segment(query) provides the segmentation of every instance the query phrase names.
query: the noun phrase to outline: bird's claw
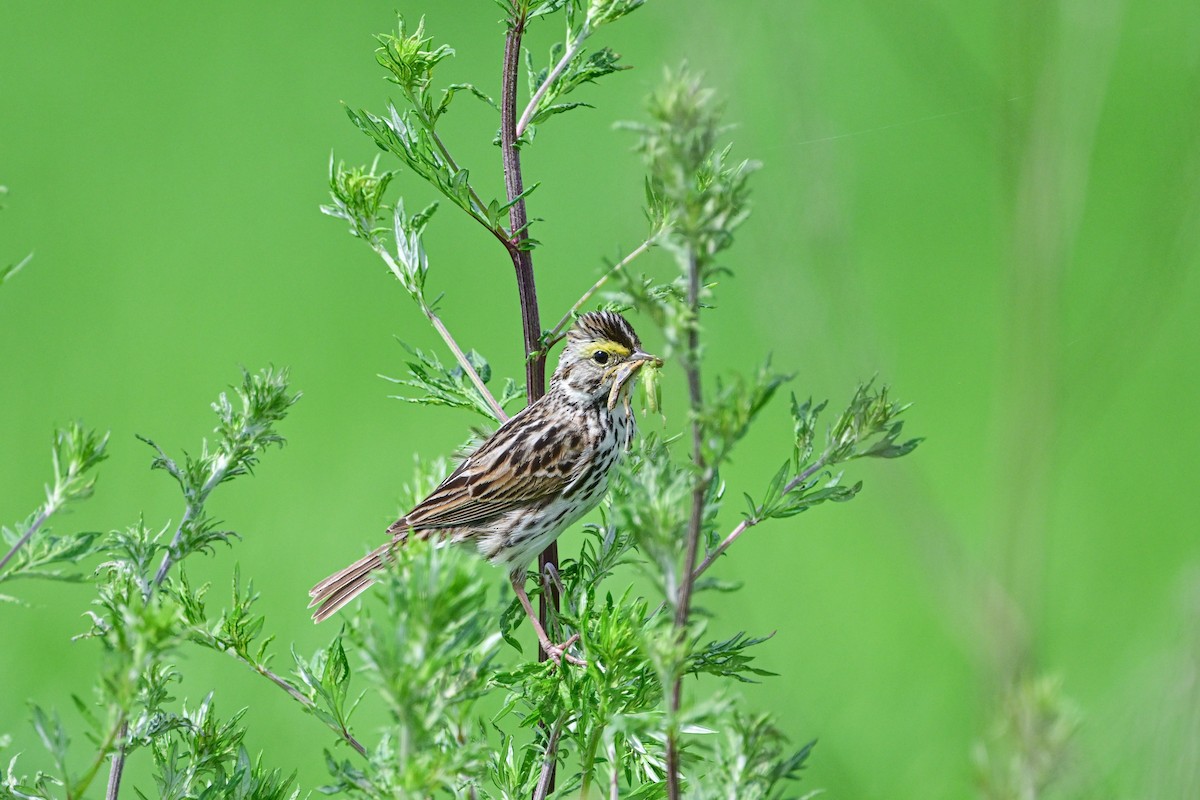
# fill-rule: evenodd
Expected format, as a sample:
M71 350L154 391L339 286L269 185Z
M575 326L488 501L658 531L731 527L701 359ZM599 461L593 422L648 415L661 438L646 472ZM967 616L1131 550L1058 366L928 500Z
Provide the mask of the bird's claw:
M550 644L548 641L543 643L543 649L546 653L549 659L559 665L564 659L570 663L582 667L586 667L588 662L573 655L567 652L568 648L580 638L578 633L571 635L564 643L558 645Z

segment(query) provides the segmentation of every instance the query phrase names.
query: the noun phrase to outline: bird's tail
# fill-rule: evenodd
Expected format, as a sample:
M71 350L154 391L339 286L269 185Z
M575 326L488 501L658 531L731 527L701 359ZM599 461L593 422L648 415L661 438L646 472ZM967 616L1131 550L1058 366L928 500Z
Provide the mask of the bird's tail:
M335 613L375 582L374 572L382 568L392 549L396 546L396 542L389 542L345 568L331 575L314 586L310 591L311 600L309 607L318 606L313 615L314 621L319 623Z

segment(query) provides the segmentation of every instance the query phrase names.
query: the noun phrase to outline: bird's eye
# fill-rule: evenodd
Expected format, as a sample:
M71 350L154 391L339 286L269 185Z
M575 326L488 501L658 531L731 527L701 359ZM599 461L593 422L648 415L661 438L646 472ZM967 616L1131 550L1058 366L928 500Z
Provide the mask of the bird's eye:
M601 350L597 350L592 357L597 364L603 365L608 363L610 356L608 352Z

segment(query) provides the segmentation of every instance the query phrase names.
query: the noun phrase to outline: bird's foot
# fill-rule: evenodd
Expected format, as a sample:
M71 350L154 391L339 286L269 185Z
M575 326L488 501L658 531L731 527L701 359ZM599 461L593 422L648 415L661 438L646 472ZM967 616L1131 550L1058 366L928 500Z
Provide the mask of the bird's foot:
M579 639L579 634L574 634L563 643L559 645L552 644L547 638L541 642L542 649L546 654L548 658L558 664L563 660L580 667L586 667L588 662L569 653L567 649Z

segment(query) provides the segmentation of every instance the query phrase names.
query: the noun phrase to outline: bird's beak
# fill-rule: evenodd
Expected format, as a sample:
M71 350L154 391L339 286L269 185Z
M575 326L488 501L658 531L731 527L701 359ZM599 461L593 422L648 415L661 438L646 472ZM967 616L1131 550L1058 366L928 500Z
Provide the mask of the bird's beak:
M663 366L663 360L656 356L647 353L637 349L629 358L631 362L638 362L638 367L647 364L653 367L658 368Z
M663 366L662 359L642 351L637 350L618 366L608 397L608 407L611 411L615 406L623 386L631 381L634 376L643 366L650 365L655 368Z

